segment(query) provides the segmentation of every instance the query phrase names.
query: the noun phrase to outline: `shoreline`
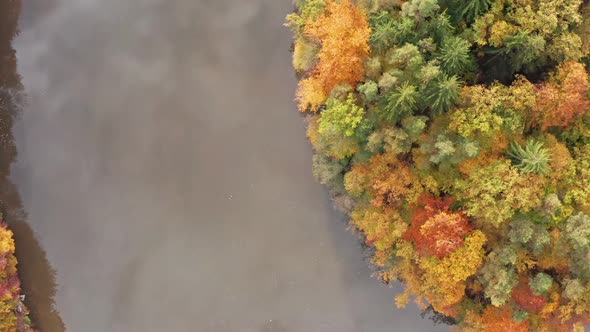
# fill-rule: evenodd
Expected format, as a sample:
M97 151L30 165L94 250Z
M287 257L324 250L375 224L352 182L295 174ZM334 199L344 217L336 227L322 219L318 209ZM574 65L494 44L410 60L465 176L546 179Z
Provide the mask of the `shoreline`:
M27 217L18 190L10 179L11 167L17 156L13 130L22 110L21 106L24 102L24 90L17 69L17 63L16 52L12 45L12 41L19 31L19 22L22 6L21 0L5 1L0 6L0 70L0 207L6 227L16 247L8 256L16 257L17 263L16 267L20 294L17 307L21 308L21 313L28 312L32 326L41 331L65 331L65 327L54 308L53 301L56 286L54 272L51 268L44 252L37 241L31 228L27 223ZM23 324L24 316L19 316L18 331L32 331L27 325ZM27 309L22 309L21 300L24 296L24 305Z

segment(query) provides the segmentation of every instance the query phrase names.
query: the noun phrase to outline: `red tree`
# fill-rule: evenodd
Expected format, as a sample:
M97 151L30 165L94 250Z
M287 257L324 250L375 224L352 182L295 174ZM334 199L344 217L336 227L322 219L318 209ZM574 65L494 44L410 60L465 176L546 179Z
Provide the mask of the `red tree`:
M512 298L516 304L517 304L524 310L533 313L539 313L544 308L547 303L544 297L535 295L530 287L527 279L523 278L520 282L518 286L513 289L512 294Z
M514 321L513 316L512 310L508 307L502 307L488 306L481 315L482 319L483 327L484 331L489 332L528 332L529 328L528 321L518 322Z
M589 89L588 78L588 74L582 64L575 62L568 62L559 66L556 74L553 76L551 81L543 84L537 89L537 104L534 110L534 118L543 131L552 126L561 127L565 127L569 125L574 118L582 115L589 108L589 102L586 95Z
M462 246L464 242L464 236L473 229L468 223L467 217L462 212L454 212L449 209L454 200L452 197L442 200L426 194L422 195L414 209L411 226L404 236L404 239L413 242L418 253L422 256L434 256L440 259L447 256Z

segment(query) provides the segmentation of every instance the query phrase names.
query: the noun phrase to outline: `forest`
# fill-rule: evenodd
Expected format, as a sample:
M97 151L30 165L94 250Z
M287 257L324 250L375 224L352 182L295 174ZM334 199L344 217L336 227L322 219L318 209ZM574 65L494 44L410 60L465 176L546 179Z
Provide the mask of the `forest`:
M27 332L35 332L31 327L31 322L28 316L28 312L20 297L21 291L19 278L17 272L17 261L14 255L15 251L15 244L13 238L13 233L7 227L0 215L0 331L14 332L18 331Z
M313 173L319 182L329 187L336 205L348 213L350 221L372 253L371 261L383 283L400 281L405 289L394 301L401 308L413 300L423 311L433 313L434 319L460 331L583 331L583 325L590 325L590 89L590 1L573 0L298 0L286 23L293 33L293 66L299 79L295 98L308 123L307 135L314 149Z

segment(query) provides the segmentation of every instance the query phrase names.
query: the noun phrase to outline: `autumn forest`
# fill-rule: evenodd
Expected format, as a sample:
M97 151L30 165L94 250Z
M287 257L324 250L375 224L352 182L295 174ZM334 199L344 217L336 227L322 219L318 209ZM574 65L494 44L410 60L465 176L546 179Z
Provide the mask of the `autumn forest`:
M433 312L433 318L461 331L572 331L590 323L590 89L590 2L581 0L297 0L295 12L287 16L287 25L294 32L293 65L300 81L295 97L308 122L308 137L314 149L313 172L319 182L329 187L336 205L350 215L350 221L372 252L372 260L380 279L387 283L400 280L406 290L394 300L401 308L413 300L423 310Z

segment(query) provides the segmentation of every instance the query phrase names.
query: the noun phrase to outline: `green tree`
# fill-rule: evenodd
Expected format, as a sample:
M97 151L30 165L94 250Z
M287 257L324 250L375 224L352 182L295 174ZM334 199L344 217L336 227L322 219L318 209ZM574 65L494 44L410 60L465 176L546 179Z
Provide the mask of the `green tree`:
M438 61L434 60L435 61L430 61L420 68L420 70L416 74L416 78L420 86L430 86L438 83L438 79L443 75L439 65L438 66Z
M435 149L438 151L430 157L430 161L434 163L439 163L443 159L447 157L451 157L455 155L456 151L455 144L447 137L443 135L439 135L435 144Z
M385 104L381 109L383 118L390 122L395 123L399 121L402 117L413 115L415 111L417 111L421 102L421 96L416 87L406 82L392 91L385 97Z
M298 9L298 12L287 15L286 20L285 26L289 27L292 29L296 36L300 36L303 30L302 30L305 25L311 21L315 21L323 12L326 5L326 0L298 0L295 4Z
M412 141L407 132L399 128L382 128L375 131L369 136L367 147L373 153L389 152L394 154L405 153L409 152L412 146Z
M436 41L437 47L442 45L443 41L451 37L455 31L455 27L453 25L449 16L445 13L442 13L431 18L428 24L425 28L423 34L428 38L432 38L435 43Z
M394 26L395 30L394 39L394 45L401 46L407 43L413 43L418 41L421 37L420 33L416 28L416 24L415 20L409 17L403 16L401 18L395 21Z
M526 30L520 30L513 35L506 38L506 42L504 48L500 51L505 53L509 58L509 62L512 68L512 72L517 72L523 70L526 72L532 72L537 68L545 64L546 60L544 54L546 43L545 39L538 34L533 34Z
M541 272L536 274L534 278L530 278L529 280L529 284L532 290L535 295L541 295L546 293L551 287L553 283L553 279L548 274Z
M440 7L437 0L411 0L404 3L402 7L401 15L413 18L417 21L421 21L428 18L433 17Z
M326 134L330 132L337 134L343 134L349 137L354 135L355 130L359 124L363 119L365 112L363 108L356 105L354 94L349 94L345 102L338 99L332 98L327 101L326 109L320 113L320 116L318 120L319 128L319 133L322 135Z
M422 116L410 116L402 119L401 124L404 130L408 135L411 138L412 142L416 141L419 137L419 136L427 126L428 117Z
M533 222L529 219L524 217L518 217L510 223L510 229L508 233L509 240L513 243L522 245L532 250L536 255L540 255L544 247L550 244L551 238L549 233L544 226Z
M565 241L571 245L573 251L569 253L570 266L574 276L578 278L590 278L590 265L587 263L590 258L590 217L582 212L576 214L569 217L565 222L560 225Z
M491 301L492 305L498 307L503 305L510 299L512 290L518 283L518 277L512 265L516 262L516 253L509 246L504 248L495 250L488 254L483 265L478 274L478 278L483 285L485 285L484 292L485 296Z
M457 21L461 20L465 20L467 22L473 22L475 18L488 11L491 5L492 1L490 0L451 0L449 6L450 10Z
M388 64L393 67L398 78L402 81L411 81L424 65L424 56L416 45L408 43L401 47L394 49L387 58Z
M365 60L366 77L369 79L377 81L381 76L382 74L382 65L378 57L372 57Z
M578 251L590 249L590 218L585 213L580 212L575 215L570 216L567 220L563 225L562 229L567 240L573 247L574 250Z
M440 61L442 70L449 75L463 75L468 71L472 70L475 64L470 51L470 46L469 42L462 38L458 37L451 37L444 41L437 58Z
M385 72L380 78L378 82L378 85L382 92L381 93L383 94L389 91L395 86L399 84L399 81L397 77L391 74L393 73L390 72Z
M442 75L426 89L426 95L425 100L431 109L435 114L439 114L448 111L455 101L458 99L461 85L457 77L453 76Z
M332 130L326 130L324 133L320 134L318 121L320 116L316 115L311 117L308 128L307 135L312 145L317 152L326 155L326 156L340 160L346 159L352 157L360 148L358 140L355 136L347 136L343 133Z
M383 54L393 46L396 41L396 35L397 31L395 23L390 13L386 11L381 11L374 14L369 17L369 23L371 27L371 33L369 41L372 51L378 54Z
M550 171L549 164L551 159L550 152L544 148L542 142L529 139L524 147L515 142L510 143L507 153L513 161L513 165L523 173L532 173L545 174Z
M372 102L376 100L378 95L378 85L376 82L372 81L368 81L366 82L358 85L357 90L364 95L365 98L367 102Z

